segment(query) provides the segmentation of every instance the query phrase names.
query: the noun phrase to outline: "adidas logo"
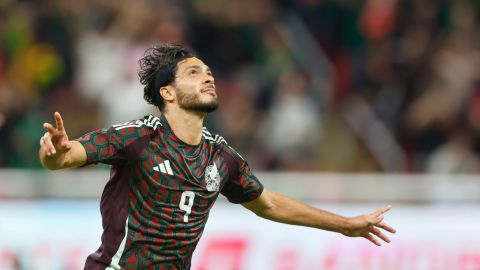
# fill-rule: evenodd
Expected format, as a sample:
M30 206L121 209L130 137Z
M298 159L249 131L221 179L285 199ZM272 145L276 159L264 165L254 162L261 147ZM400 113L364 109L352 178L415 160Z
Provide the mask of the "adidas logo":
M170 161L169 160L165 160L165 161L161 163L154 167L153 168L154 170L158 172L159 171L162 173L170 175L173 175L173 172L170 165Z

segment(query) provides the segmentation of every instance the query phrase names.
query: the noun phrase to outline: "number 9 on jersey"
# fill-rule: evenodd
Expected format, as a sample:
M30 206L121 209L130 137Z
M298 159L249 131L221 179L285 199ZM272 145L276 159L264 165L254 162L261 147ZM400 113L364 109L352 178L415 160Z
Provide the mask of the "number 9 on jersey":
M179 204L179 208L184 211L185 211L184 218L184 222L187 223L188 223L188 217L191 212L191 210L193 205L195 194L194 192L190 191L184 191L181 196L181 199Z

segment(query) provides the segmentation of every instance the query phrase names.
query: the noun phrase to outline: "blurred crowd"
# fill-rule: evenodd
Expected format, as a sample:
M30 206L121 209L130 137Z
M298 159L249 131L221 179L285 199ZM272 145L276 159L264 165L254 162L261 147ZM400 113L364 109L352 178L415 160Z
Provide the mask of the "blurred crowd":
M199 0L142 0L134 1L100 0L69 1L53 0L0 0L0 167L40 168L37 156L39 138L43 135L42 122L53 122L53 111L62 113L68 134L72 139L94 129L139 118L149 113L158 114L157 109L143 101L143 90L137 79L138 60L152 44L166 42L189 45L210 66L214 73L221 107L209 116L206 123L211 131L219 133L258 170L286 170L352 172L477 173L480 168L480 1L454 0Z

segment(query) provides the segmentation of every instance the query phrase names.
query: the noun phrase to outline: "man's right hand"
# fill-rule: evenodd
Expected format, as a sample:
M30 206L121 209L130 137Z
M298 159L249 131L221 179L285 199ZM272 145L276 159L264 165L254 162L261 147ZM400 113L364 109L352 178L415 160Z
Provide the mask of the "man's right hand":
M41 151L44 151L47 156L52 156L57 154L62 154L66 152L71 149L72 145L68 138L68 136L64 128L63 121L60 113L56 112L54 115L57 128L55 128L49 123L44 123L43 126L46 132L40 140Z
M57 169L80 166L85 164L87 158L85 150L82 144L76 141L70 141L64 127L62 118L59 112L55 112L54 116L56 124L56 128L49 123L44 123L43 126L46 132L40 140L40 146L39 157L42 164L45 167L52 170Z

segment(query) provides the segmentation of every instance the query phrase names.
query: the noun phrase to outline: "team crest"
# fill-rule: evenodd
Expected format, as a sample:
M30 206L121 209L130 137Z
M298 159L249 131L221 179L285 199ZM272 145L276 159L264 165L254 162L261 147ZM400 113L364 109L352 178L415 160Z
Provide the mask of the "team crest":
M213 191L217 191L219 190L220 182L220 176L218 172L218 170L214 162L213 164L208 166L206 169L205 174L205 178L206 186L207 190L213 192Z

